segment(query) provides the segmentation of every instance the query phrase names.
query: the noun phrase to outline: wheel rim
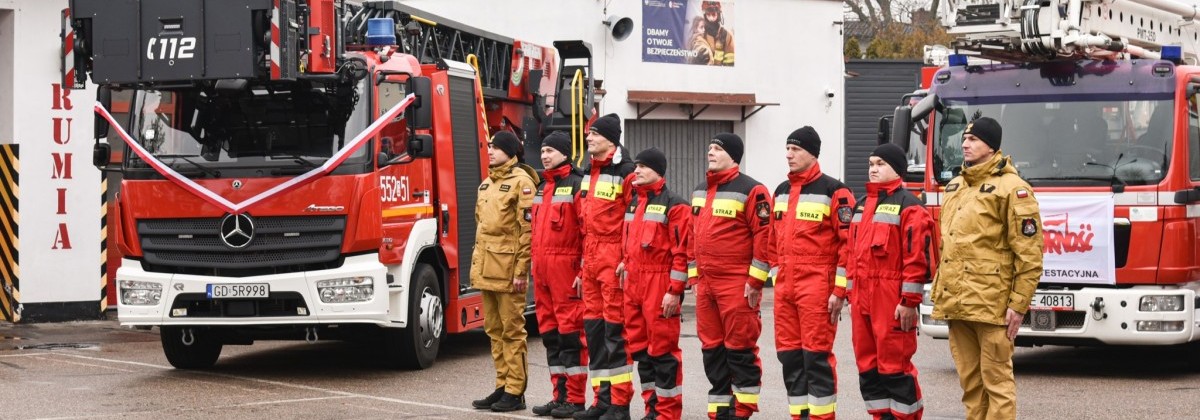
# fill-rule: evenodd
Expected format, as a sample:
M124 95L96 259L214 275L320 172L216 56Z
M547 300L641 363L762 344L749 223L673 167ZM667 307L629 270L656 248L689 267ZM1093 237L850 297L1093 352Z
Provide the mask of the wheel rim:
M422 292L421 305L420 303L421 313L419 319L420 330L419 335L421 346L424 348L431 348L442 334L443 324L443 312L442 302L439 296L433 293L429 288L425 288Z

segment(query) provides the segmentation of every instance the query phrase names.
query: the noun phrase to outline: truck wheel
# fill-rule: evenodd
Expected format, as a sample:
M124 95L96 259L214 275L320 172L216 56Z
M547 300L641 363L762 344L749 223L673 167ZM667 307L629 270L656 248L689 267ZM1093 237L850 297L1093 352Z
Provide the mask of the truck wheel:
M440 294L439 279L433 268L426 264L419 263L415 265L409 290L408 327L401 329L389 329L385 331L385 349L387 353L386 359L389 366L411 369L426 369L434 364L444 333L444 306Z
M165 356L171 365L179 369L204 369L213 366L217 360L223 348L223 344L210 330L199 328L169 327L160 327L160 337ZM191 344L185 344L185 340Z

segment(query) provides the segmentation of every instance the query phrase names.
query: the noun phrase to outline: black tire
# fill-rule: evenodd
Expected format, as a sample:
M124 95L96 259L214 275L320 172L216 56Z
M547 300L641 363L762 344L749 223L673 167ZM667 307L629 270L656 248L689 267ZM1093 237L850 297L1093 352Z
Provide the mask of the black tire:
M445 335L444 318L444 306L440 293L439 278L433 268L426 264L417 263L413 271L409 296L408 327L401 329L385 329L385 363L390 367L418 370L431 367L435 362L441 342Z
M185 345L183 341L185 327L167 327L160 327L160 338L165 355L171 365L178 369L205 369L213 366L219 357L223 347L223 343L219 339L211 330L199 328L191 328L191 334L194 341L189 345Z

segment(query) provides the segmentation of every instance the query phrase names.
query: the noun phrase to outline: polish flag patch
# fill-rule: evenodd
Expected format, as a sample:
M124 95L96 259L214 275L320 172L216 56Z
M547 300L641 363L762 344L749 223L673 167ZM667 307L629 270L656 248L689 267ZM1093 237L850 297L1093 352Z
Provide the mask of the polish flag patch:
M531 194L532 192L533 191L529 188L523 188L522 193L522 194L527 195Z
M1016 196L1019 198L1027 198L1029 194L1027 190L1025 189L1021 189L1016 191Z

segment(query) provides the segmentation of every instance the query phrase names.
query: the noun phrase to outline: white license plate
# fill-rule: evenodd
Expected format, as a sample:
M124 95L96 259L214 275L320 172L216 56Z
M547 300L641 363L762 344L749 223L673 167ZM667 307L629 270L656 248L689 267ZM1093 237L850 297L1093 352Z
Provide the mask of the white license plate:
M1060 310L1074 310L1074 298L1073 294L1067 293L1035 293L1030 305L1031 308L1039 309Z
M255 283L251 284L207 284L207 298L212 299L243 298L267 298L269 295L269 284L263 283Z

